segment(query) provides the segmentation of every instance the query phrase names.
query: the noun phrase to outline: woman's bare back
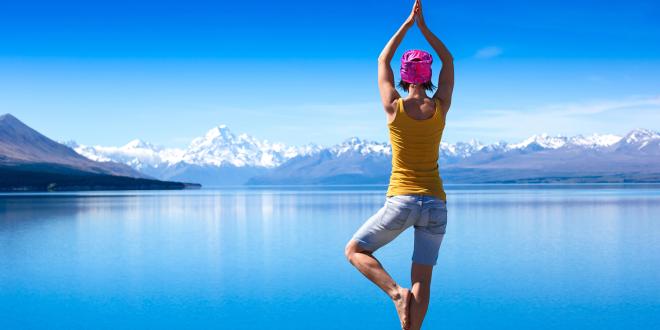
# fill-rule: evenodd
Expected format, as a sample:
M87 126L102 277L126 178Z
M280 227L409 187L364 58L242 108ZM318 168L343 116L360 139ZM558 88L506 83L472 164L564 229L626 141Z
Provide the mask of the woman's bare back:
M435 112L435 104L433 99L427 97L422 100L417 98L402 98L403 102L404 111L410 118L421 121L429 119L434 116ZM398 111L392 111L391 113L387 112L387 120L388 124L394 121ZM396 99L395 104L398 103Z
M414 119L419 120L425 120L431 118L435 113L435 102L430 98L424 98L423 100L411 98L403 99L404 110L408 116Z

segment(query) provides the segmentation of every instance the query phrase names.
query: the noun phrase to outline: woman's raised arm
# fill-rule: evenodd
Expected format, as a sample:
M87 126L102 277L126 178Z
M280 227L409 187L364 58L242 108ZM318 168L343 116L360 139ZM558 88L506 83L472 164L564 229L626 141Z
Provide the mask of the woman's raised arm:
M418 9L416 19L417 24L420 30L426 39L440 58L442 63L442 68L439 75L438 88L433 98L437 98L441 100L445 113L449 110L451 103L452 96L454 85L454 72L453 57L442 41L434 35L426 25L423 16L421 4L421 0L417 0Z
M399 93L396 90L394 83L394 76L390 64L396 50L403 39L407 31L415 23L415 16L418 6L418 1L416 1L414 6L410 15L385 46L378 57L378 84L382 102L385 109L390 114L394 112L395 106L394 102L400 97Z

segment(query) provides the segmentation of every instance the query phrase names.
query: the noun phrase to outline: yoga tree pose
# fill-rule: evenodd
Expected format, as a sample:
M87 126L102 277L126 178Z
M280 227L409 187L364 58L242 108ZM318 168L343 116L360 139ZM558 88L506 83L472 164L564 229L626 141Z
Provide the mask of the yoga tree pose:
M386 115L392 149L392 171L384 205L358 229L346 246L345 253L349 261L365 276L384 291L393 301L403 329L420 329L428 308L432 273L445 232L447 221L446 197L438 169L439 146L445 125L446 116L450 107L454 83L454 71L452 55L445 46L428 28L423 17L421 1L416 0L410 15L385 46L378 59L378 84L382 102ZM391 241L410 226L414 227L414 249L412 260L410 289L400 286L386 271L372 253ZM397 86L409 94L403 99L397 91L390 63L396 50L407 32L415 23L442 62L436 92L430 97L425 93L436 89L432 81L431 65L433 60L431 54L421 50L408 50L403 55L400 68L401 80Z

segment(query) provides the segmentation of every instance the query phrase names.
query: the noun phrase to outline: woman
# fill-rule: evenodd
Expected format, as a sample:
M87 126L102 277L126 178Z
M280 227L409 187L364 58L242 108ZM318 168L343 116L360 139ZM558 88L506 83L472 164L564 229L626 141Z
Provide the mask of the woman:
M392 148L392 172L384 206L360 227L346 246L346 255L351 264L378 286L393 300L403 329L420 329L428 307L432 272L437 259L439 248L445 233L447 219L446 198L438 169L439 144L445 124L446 115L451 103L454 81L453 57L445 46L426 26L422 13L421 1L417 0L410 15L381 52L378 61L378 83L381 97L387 118ZM415 229L410 289L402 287L392 279L372 253L392 240L411 225ZM397 48L408 30L415 22L442 62L442 69L439 75L438 87L433 97L428 97L425 91L432 91L435 87L431 81L431 70L432 56L424 51L414 50L405 52L401 61L401 79L399 86L409 94L403 99L396 90L390 62Z

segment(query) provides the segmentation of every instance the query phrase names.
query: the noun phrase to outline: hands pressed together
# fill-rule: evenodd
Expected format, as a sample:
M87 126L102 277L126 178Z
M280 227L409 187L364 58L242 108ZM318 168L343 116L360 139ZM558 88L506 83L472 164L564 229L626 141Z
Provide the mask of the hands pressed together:
M412 10L410 14L405 23L408 27L410 27L416 22L419 28L420 26L420 28L426 25L425 24L424 18L422 12L422 7L421 0L415 0Z

